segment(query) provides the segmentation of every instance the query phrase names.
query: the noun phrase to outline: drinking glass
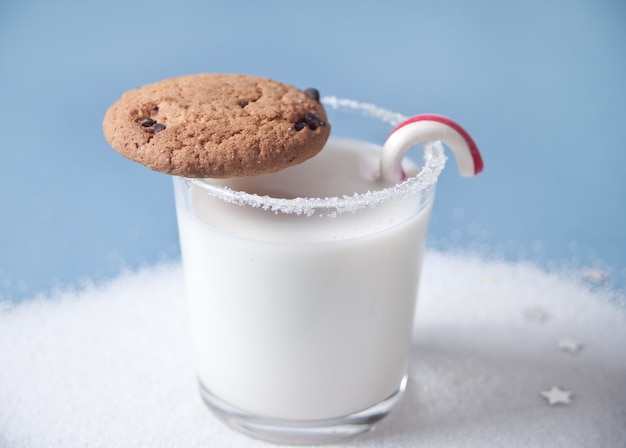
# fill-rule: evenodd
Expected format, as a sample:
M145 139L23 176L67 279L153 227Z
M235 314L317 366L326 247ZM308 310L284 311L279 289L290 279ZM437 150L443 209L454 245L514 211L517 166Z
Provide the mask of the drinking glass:
M407 158L402 162L407 179L395 185L384 184L379 175L380 148L393 128L407 117L370 104L328 96L324 101L333 133L322 152L305 163L271 174L224 180L175 177L174 182L179 232L197 374L202 398L214 414L230 426L254 437L278 443L311 444L334 442L366 431L390 412L405 390L414 314L425 241L438 176L445 162L441 143L426 144L419 164Z

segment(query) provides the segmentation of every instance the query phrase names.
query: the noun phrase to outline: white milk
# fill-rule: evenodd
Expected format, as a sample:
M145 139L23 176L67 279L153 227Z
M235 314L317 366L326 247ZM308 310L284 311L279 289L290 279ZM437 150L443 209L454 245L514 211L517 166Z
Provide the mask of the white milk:
M396 392L406 373L418 279L434 191L434 187L421 199L415 196L349 212L350 201L328 200L323 211L304 208L303 215L276 212L227 203L212 197L195 183L176 178L179 228L199 380L206 389L227 403L249 413L285 420L314 420L341 417L373 406ZM234 189L277 197L323 197L362 194L370 201L368 190L381 190L377 178L378 148L366 143L332 139L318 156L303 164L268 176L218 182Z

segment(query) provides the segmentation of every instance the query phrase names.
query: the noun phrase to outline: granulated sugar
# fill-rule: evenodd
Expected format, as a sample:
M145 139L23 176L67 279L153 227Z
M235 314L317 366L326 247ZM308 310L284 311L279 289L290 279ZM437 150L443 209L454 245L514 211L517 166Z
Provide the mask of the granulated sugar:
M530 265L501 262L430 251L426 256L417 314L408 390L402 402L376 429L341 446L386 447L626 447L626 312L619 294L585 283L583 278L548 274ZM11 307L0 304L0 447L197 447L270 446L227 429L210 414L199 398L191 357L181 267L176 264L158 266L128 274L104 286L86 286L80 291L57 292L53 297L32 300ZM551 405L543 393L555 387L571 393L567 401Z

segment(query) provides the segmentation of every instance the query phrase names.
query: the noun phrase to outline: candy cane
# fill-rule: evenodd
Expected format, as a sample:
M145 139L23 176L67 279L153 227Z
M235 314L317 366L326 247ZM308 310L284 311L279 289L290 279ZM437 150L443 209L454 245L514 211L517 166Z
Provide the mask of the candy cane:
M413 146L431 141L440 141L448 146L453 150L458 166L461 175L467 177L476 175L483 170L483 161L477 146L471 137L459 124L444 116L429 114L423 114L407 119L396 127L390 134L383 147L380 166L382 179L389 183L398 183L406 179L406 175L402 169L401 162L405 153Z

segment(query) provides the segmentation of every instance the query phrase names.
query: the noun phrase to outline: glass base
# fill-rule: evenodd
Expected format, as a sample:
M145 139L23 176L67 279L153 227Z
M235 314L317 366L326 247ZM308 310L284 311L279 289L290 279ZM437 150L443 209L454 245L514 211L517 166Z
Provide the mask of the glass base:
M200 382L200 393L205 403L217 417L230 427L251 437L279 444L302 445L311 445L337 442L368 431L373 428L376 423L387 415L403 395L407 385L407 375L405 375L396 390L388 397L370 408L346 416L323 420L299 421L270 418L254 415L230 405L212 394Z

